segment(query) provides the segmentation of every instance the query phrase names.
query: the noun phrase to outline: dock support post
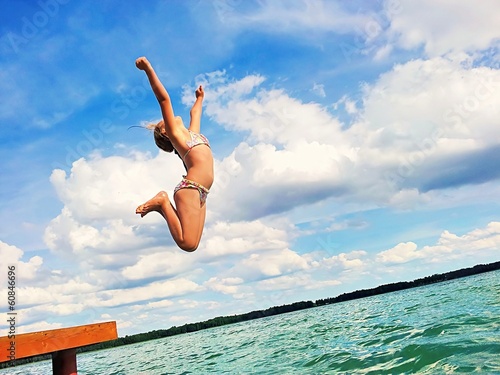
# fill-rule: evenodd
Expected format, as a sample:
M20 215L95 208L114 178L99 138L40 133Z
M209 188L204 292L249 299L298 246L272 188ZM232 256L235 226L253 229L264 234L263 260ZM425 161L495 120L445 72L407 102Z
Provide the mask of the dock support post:
M77 349L87 346L117 339L116 321L114 321L65 328L20 334L15 334L15 340L9 336L4 336L0 337L0 363L12 361L12 355L16 359L27 358L50 353L52 356L53 375L77 375L77 361L76 357Z
M52 353L52 361L53 375L77 375L77 368L76 351L76 347L71 349L67 349Z

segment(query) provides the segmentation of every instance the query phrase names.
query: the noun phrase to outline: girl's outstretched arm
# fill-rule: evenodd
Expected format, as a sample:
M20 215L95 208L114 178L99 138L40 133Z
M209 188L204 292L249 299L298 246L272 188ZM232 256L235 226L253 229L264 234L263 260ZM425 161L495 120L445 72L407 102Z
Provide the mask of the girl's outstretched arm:
M189 129L190 130L197 133L200 133L200 127L202 111L202 104L204 96L204 91L201 84L195 92L196 100L193 106L190 111L190 117L191 117Z
M171 135L175 129L175 117L169 94L159 79L157 75L149 61L145 57L141 57L136 60L136 66L139 70L143 70L146 74L150 83L152 89L159 103L162 113L165 124L165 128L167 135Z

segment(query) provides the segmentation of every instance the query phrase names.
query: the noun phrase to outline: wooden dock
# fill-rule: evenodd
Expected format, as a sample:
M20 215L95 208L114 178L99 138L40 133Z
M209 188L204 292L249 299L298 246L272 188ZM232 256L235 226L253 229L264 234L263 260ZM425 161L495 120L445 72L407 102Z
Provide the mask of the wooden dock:
M7 362L12 360L47 354L52 354L52 366L54 375L77 375L77 365L76 352L77 348L112 340L117 339L116 321L86 325L22 334L16 335L10 338L7 336L0 337L0 362Z

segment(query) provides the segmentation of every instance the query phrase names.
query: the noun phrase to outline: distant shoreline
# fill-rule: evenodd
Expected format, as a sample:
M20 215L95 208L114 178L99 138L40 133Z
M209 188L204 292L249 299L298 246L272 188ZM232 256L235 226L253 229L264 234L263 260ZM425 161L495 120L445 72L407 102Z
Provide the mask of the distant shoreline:
M156 330L145 333L141 333L123 337L110 341L84 347L78 348L77 352L80 353L111 348L126 345L187 333L220 326L252 320L310 308L368 297L377 295L409 289L475 275L498 270L500 269L500 261L487 264L480 264L472 267L430 276L413 280L409 282L399 282L382 285L374 288L358 290L353 292L344 293L336 297L329 298L312 301L304 301L272 307L264 310L258 310L242 314L217 317L201 322L185 324L179 327L174 326L168 329ZM51 359L51 354L26 358L8 362L0 363L0 369Z

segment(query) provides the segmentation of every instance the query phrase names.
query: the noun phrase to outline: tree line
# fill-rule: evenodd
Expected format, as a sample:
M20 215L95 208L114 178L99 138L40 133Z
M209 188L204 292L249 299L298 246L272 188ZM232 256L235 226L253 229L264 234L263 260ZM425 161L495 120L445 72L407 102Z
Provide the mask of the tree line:
M80 353L110 348L182 334L225 325L247 321L305 309L320 306L373 296L432 284L492 271L500 270L500 261L494 263L477 265L473 267L467 268L445 273L433 275L407 282L399 282L382 285L374 288L364 289L342 294L336 297L311 301L304 301L276 306L263 310L258 310L236 315L216 317L202 322L192 323L188 323L181 326L176 326L166 329L155 330L148 332L131 335L127 335L114 340L78 348L76 353ZM24 364L37 361L51 359L51 354L46 355L31 357L8 362L0 363L0 368Z

